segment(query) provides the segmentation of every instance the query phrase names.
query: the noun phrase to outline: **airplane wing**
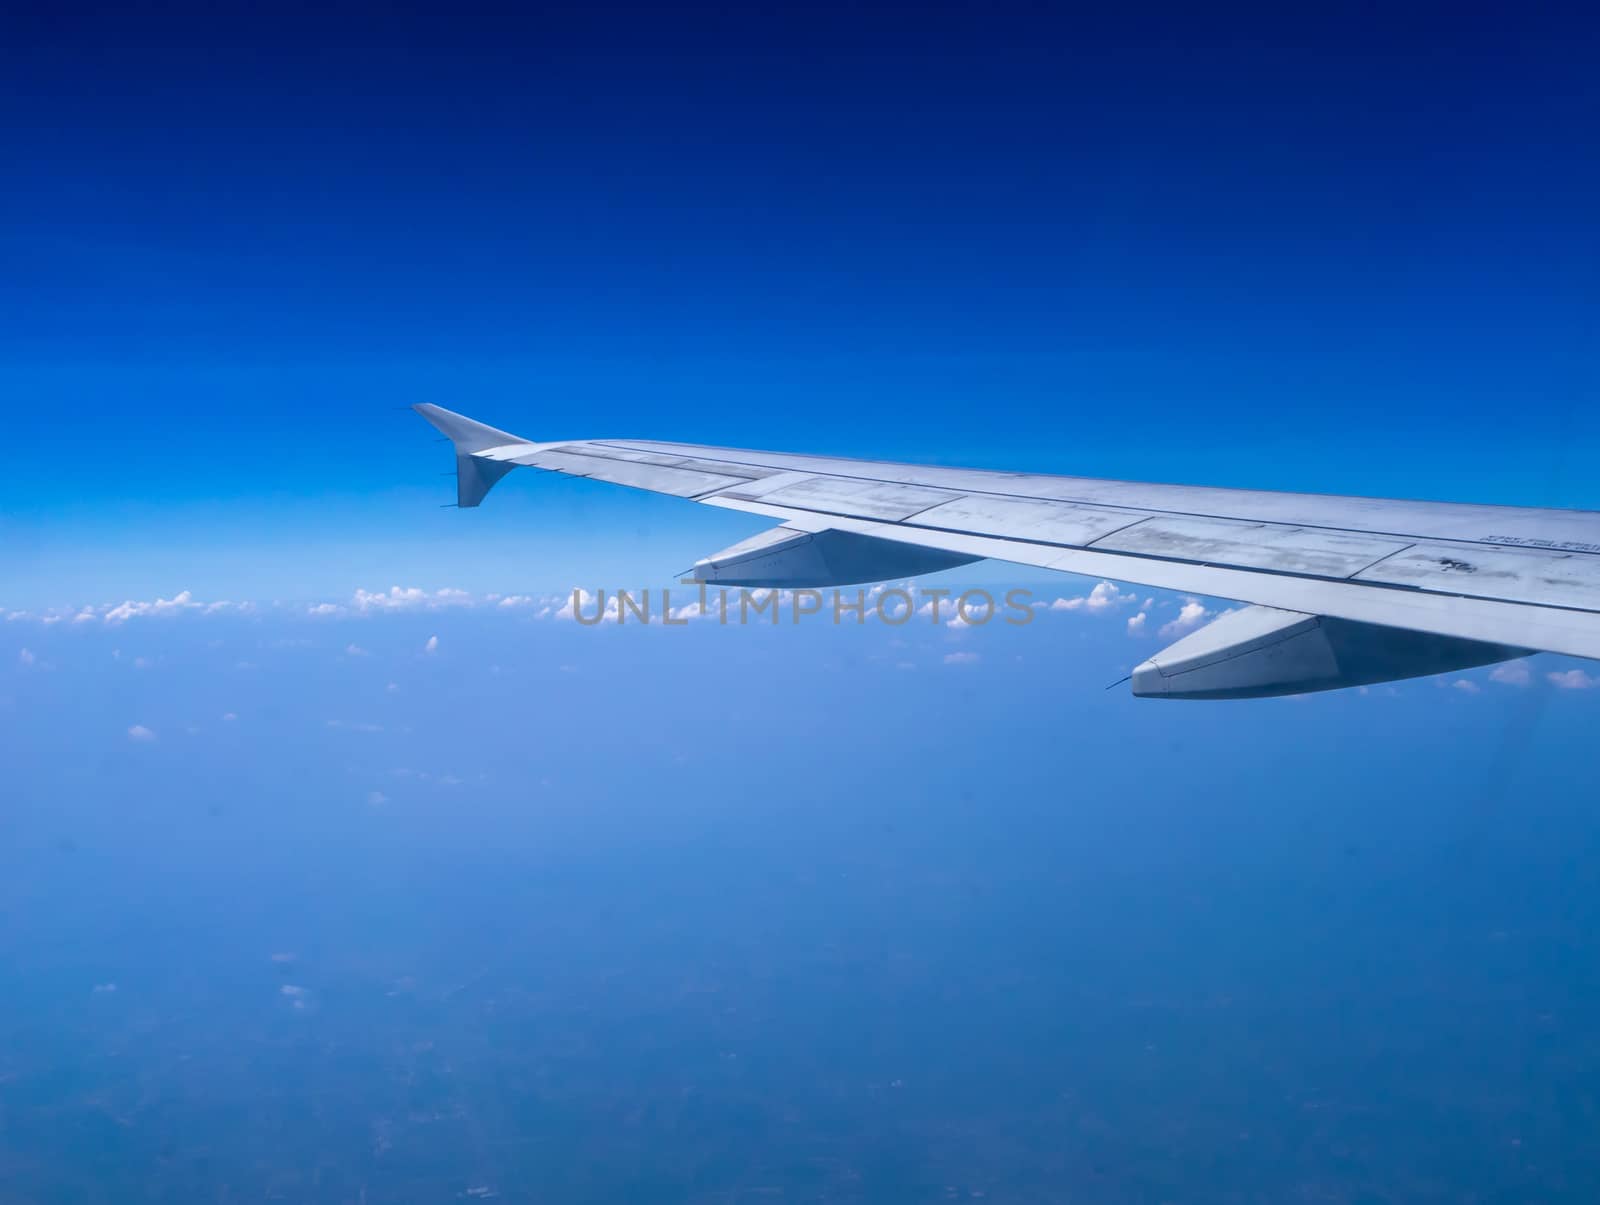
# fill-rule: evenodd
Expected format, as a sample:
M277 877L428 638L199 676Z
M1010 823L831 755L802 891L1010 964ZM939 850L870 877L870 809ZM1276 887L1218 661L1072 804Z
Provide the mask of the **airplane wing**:
M499 479L518 465L600 480L764 516L779 525L697 563L689 579L733 586L813 588L905 577L987 558L1247 603L1146 661L1132 676L1135 695L1174 698L1236 698L1299 693L1446 672L1543 651L1600 659L1600 513L1207 488L936 467L636 440L529 441L425 403L414 408L456 445L459 506L475 507Z

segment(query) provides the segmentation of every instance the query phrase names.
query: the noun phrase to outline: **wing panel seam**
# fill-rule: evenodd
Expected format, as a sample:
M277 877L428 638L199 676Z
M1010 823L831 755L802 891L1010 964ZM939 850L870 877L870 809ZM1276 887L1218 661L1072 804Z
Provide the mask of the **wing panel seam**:
M1530 552L1592 557L1600 559L1600 552L1576 548L1548 548L1535 545L1512 544L1499 539L1458 536L1433 536L1419 537L1418 533L1356 527L1341 527L1325 523L1285 522L1267 519L1242 519L1238 516L1208 511L1191 511L1093 501L1078 497L1023 494L995 490L959 489L922 482L898 482L886 478L809 469L805 471L816 477L941 489L966 497L987 497L1036 502L1058 502L1099 510L1143 510L1145 518L1166 517L1204 519L1251 523L1261 526L1373 536L1414 543L1424 540ZM720 463L770 468L724 457L701 455L700 459ZM820 459L869 463L846 457L813 457L797 456L796 459ZM1406 502L1393 499L1363 499L1370 501ZM1305 495L1309 497L1337 498L1339 495ZM673 446L695 449L700 445L678 444ZM963 470L976 473L984 473L992 470ZM1253 491L1270 494L1274 491ZM1036 474L1048 478L1050 474Z

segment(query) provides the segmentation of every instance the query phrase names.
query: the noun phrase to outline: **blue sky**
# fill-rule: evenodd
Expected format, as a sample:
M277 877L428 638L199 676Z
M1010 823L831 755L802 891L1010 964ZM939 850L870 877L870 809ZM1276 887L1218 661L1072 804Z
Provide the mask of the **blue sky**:
M919 12L533 14L523 26L330 15L313 45L289 30L108 18L95 43L39 19L8 47L7 185L0 209L0 389L10 418L0 492L11 604L54 605L193 590L206 597L324 597L399 583L512 592L604 576L668 575L745 528L669 501L516 478L478 515L437 511L449 462L403 405L433 400L533 437L628 435L1145 479L1569 506L1599 506L1586 454L1596 435L1593 264L1600 169L1586 149L1597 113L1587 29L1573 13L1416 15L1166 16L1167 29L1051 10Z
M513 1200L731 1200L781 1183L795 1200L1101 1200L1596 1200L1596 809L1586 749L1600 696L1595 666L1550 657L1390 687L1253 703L1156 704L1104 687L1226 604L984 564L925 583L1029 588L1040 607L1030 625L579 626L559 613L572 586L650 588L756 529L752 518L582 481L513 473L478 511L448 510L450 455L408 405L429 400L533 438L628 436L1136 479L1595 509L1600 86L1592 15L1386 6L1087 15L1052 6L468 11L433 19L344 5L308 17L10 13L0 44L0 398L6 417L0 495L0 1181L40 1200L209 1199L218 1185L300 1200L446 1200L486 1186Z

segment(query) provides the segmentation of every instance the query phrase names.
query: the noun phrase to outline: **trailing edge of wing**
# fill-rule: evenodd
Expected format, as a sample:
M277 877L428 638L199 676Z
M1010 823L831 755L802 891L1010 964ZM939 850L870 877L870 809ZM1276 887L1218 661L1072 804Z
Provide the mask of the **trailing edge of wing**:
M1001 561L1214 598L1234 600L1291 611L1496 644L1600 660L1600 614L1588 611L1385 586L1348 580L1331 580L1066 547L1001 536L985 536L839 517L830 522L838 528ZM709 503L787 520L793 512L765 504L723 499L706 499Z

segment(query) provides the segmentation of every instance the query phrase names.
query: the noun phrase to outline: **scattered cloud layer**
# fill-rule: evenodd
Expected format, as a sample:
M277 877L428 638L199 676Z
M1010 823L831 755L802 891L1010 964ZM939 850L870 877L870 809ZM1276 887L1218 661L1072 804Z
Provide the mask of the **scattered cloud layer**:
M249 614L257 609L256 604L249 602L232 602L224 600L205 602L194 599L190 591L184 589L170 598L158 597L152 600L130 600L69 608L58 608L35 612L17 610L8 612L5 618L9 621L33 620L48 625L63 623L79 624L94 623L118 625L137 618L226 613Z
M0 611L0 623L33 624L70 630L92 627L111 628L188 616L200 622L220 614L250 621L293 618L368 624L375 616L477 611L541 622L618 623L658 628L696 622L740 624L741 590L728 588L724 619L721 590L678 586L635 591L621 606L616 592L580 589L560 594L475 594L460 589L393 586L383 591L356 590L345 602L204 602L185 589L166 597L43 611ZM913 629L936 625L954 642L967 644L969 631L986 623L1016 622L1018 615L1043 624L1078 617L1116 616L1129 639L1176 640L1228 612L1225 607L1191 596L1141 596L1110 581L1099 581L1082 594L1053 596L1025 591L1011 596L1002 588L975 592L962 608L960 587L934 588L908 581L842 588L838 614L832 592L773 590L752 590L745 624L791 623L797 607L814 622L888 624L910 635ZM1497 688L1542 689L1567 695L1600 691L1600 672L1583 667L1542 669L1521 658L1455 678L1441 677L1435 683L1467 699ZM14 666L22 672L47 672L66 662L40 655L49 637L16 646ZM336 646L347 660L373 660L394 654L380 643L348 640ZM136 670L159 670L165 659L124 655L119 647L111 656ZM941 664L954 667L980 664L980 653L963 649L944 654ZM383 732L383 724L331 718L326 726L358 732ZM157 742L158 732L144 723L125 729L130 743ZM263 641L263 648L310 646L320 642L299 637ZM440 654L440 635L430 634L419 648L422 658ZM403 687L392 680L381 687L385 695L397 695ZM902 656L893 663L900 669L914 669L917 663ZM971 602L979 593L992 600L992 610ZM238 660L235 669L256 670L256 661ZM238 721L234 711L220 715L226 725ZM368 800L381 807L380 791ZM221 647L221 635L208 644Z
M616 592L579 589L559 594L477 594L451 587L431 589L396 585L384 590L357 589L345 602L262 602L202 601L185 589L167 597L36 611L3 611L3 623L110 627L182 617L303 617L326 620L363 620L374 616L480 610L521 615L535 621L618 622L637 623L643 606L653 627L723 620L720 591L679 586L664 590L635 591L630 603L620 605ZM982 607L958 608L959 588L948 588L935 602L928 588L908 581L844 588L838 616L829 592L818 607L791 590L752 591L748 622L768 622L773 597L782 623L790 621L798 600L820 621L905 624L935 623L957 637L966 629L1016 615L1004 590L990 591L995 608L985 620ZM1179 639L1223 613L1198 597L1141 596L1108 580L1098 582L1082 594L1051 597L1024 594L1017 602L1036 617L1121 615L1129 638ZM1554 669L1537 676L1526 659L1497 665L1481 676L1441 681L1464 696L1480 694L1484 683L1528 689L1541 678L1548 687L1565 693L1600 689L1600 676L1583 668ZM46 670L54 667L29 646L18 647L15 664L23 669ZM132 742L154 742L156 731L137 723L126 731ZM727 592L727 622L739 622L741 591ZM345 658L372 658L371 649L351 640L342 646ZM943 659L947 665L971 665L980 659L977 653L953 652ZM435 633L422 646L423 655L437 654L441 642ZM330 720L331 726L373 731L379 726ZM126 661L135 668L151 668L154 661L138 656ZM391 681L384 690L392 695L401 689ZM240 661L239 669L255 668L253 662Z
M722 591L681 587L633 591L624 603L615 592L580 588L557 594L477 594L450 587L434 589L396 585L384 590L357 589L347 601L281 602L200 601L187 589L165 598L33 611L15 610L4 613L6 622L114 626L151 618L229 614L237 616L297 615L323 620L406 613L427 613L478 608L524 614L534 619L601 621L634 621L642 609L653 623L723 619ZM1180 606L1176 602L1146 599L1103 580L1082 595L1045 598L1024 593L1013 603L1003 590L986 592L992 603L962 601L962 590L946 588L935 598L931 590L909 581L840 588L839 622L907 622L914 617L956 628L1002 619L1031 607L1036 614L1108 614L1139 606L1139 613L1128 620L1129 633L1139 634L1156 609ZM833 593L824 591L820 606L791 590L750 590L749 617L761 620L773 597L782 618L790 618L796 603L824 619L835 619ZM1191 598L1173 622L1191 626L1212 613ZM739 617L741 591L728 589L726 608L729 620ZM367 657L371 651L353 640L343 648L347 657ZM22 661L30 665L33 654L25 651Z

